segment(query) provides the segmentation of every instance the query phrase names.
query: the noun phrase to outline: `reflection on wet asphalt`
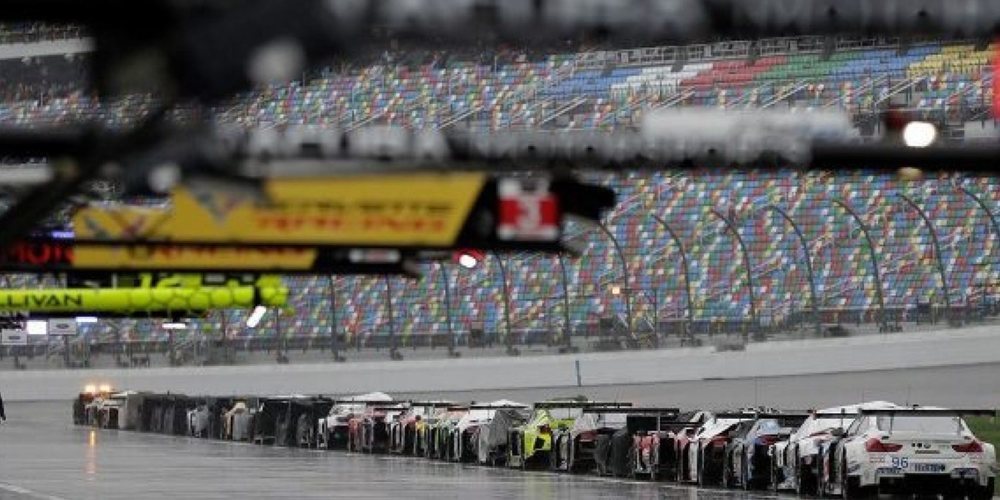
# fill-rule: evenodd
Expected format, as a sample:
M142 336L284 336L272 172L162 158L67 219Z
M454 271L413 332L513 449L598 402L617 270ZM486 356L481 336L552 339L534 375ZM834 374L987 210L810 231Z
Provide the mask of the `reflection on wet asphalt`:
M442 499L447 498L618 499L743 499L772 497L766 493L747 494L720 490L700 490L686 486L507 470L437 462L414 458L364 455L267 447L117 431L106 431L77 428L70 423L70 402L62 403L13 403L8 406L9 423L0 425L0 499L123 499L344 498Z

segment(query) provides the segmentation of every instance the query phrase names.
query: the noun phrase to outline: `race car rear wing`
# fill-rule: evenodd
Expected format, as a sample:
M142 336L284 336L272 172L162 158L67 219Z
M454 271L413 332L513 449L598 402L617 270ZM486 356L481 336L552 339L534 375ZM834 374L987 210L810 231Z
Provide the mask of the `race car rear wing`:
M996 418L997 414L997 410L993 409L988 410L984 409L935 409L915 407L909 408L883 409L861 409L861 415L866 416L886 416L890 418L888 432L892 434L895 422L895 417L899 415L905 416L928 417L953 417L976 416L986 416ZM957 432L962 432L962 427L961 420L957 419Z
M547 401L545 402L538 402L534 404L534 408L539 409L568 408L581 408L585 409L590 408L628 408L632 407L632 403L614 402L596 402L564 401Z
M486 409L490 410L511 409L517 409L526 410L530 408L525 405L517 405L509 404L501 405L479 404L475 404L468 407L470 409Z
M756 415L758 419L766 419L778 421L783 427L787 427L791 425L801 425L811 415L808 413L764 413Z
M414 401L409 403L411 407L434 408L439 408L455 406L458 403L451 401Z
M645 408L641 409L633 409L629 411L626 417L626 429L630 434L645 433L645 432L670 430L678 427L673 426L692 426L692 422L680 422L676 420L680 413L678 408L666 408L658 409Z
M759 418L758 417L763 414L754 412L723 412L713 414L714 420L731 419L747 420Z
M839 418L856 417L859 413L856 411L843 411L841 412L813 412L811 415L818 419L832 419Z
M622 409L630 415L642 415L660 417L671 420L675 420L681 412L679 408L640 407L626 407ZM584 412L607 412L609 409L601 408L595 409L585 409Z
M861 409L859 414L867 416L873 415L882 416L892 416L899 415L929 417L952 416L980 416L997 417L997 409L940 409L920 408L916 408L878 409Z
M335 405L363 405L367 407L378 406L382 406L389 405L395 403L392 401L365 401L361 400L339 399L335 399L331 401ZM403 403L401 400L399 403Z
M385 412L390 411L403 411L407 410L411 407L407 405L403 406L394 406L388 405L390 406L380 406L370 407L374 411L381 411Z

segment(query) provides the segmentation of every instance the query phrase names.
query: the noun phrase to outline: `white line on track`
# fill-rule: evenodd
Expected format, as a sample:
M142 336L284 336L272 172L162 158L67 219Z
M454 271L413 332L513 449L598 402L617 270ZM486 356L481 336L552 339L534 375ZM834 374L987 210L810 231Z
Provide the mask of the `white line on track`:
M46 494L27 489L19 486L3 482L0 482L0 490L34 499L43 500L68 500L61 497Z

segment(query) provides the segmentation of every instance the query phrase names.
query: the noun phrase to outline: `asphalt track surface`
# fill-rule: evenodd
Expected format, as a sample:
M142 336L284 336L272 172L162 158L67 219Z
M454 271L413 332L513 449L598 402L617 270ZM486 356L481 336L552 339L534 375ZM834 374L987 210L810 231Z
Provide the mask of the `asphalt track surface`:
M420 499L465 498L601 499L605 498L672 499L774 498L772 494L706 490L666 483L653 483L495 469L401 457L390 457L268 447L118 431L95 430L72 426L69 401L11 403L8 407L9 422L0 426L0 499L23 500L176 498L393 498ZM502 396L527 401L560 395L583 393L595 398L708 407L735 406L754 403L800 408L865 399L909 400L952 406L999 406L1000 365L982 365L827 376L582 388L575 390L530 389L502 391ZM488 400L501 394L482 393L473 395L453 393L452 398Z

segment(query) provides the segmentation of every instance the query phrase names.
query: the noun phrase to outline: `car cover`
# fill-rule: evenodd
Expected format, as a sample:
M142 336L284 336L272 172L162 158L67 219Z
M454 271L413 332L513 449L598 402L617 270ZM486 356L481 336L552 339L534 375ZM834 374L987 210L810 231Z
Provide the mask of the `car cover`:
M609 459L610 465L609 469L615 477L626 477L632 472L628 469L630 464L629 455L633 442L633 437L628 433L626 429L620 429L611 436Z
M488 425L482 427L479 436L478 457L480 462L484 462L488 461L490 453L508 445L509 433L510 429L524 424L528 418L528 411L516 409L501 409L496 411L495 415Z

